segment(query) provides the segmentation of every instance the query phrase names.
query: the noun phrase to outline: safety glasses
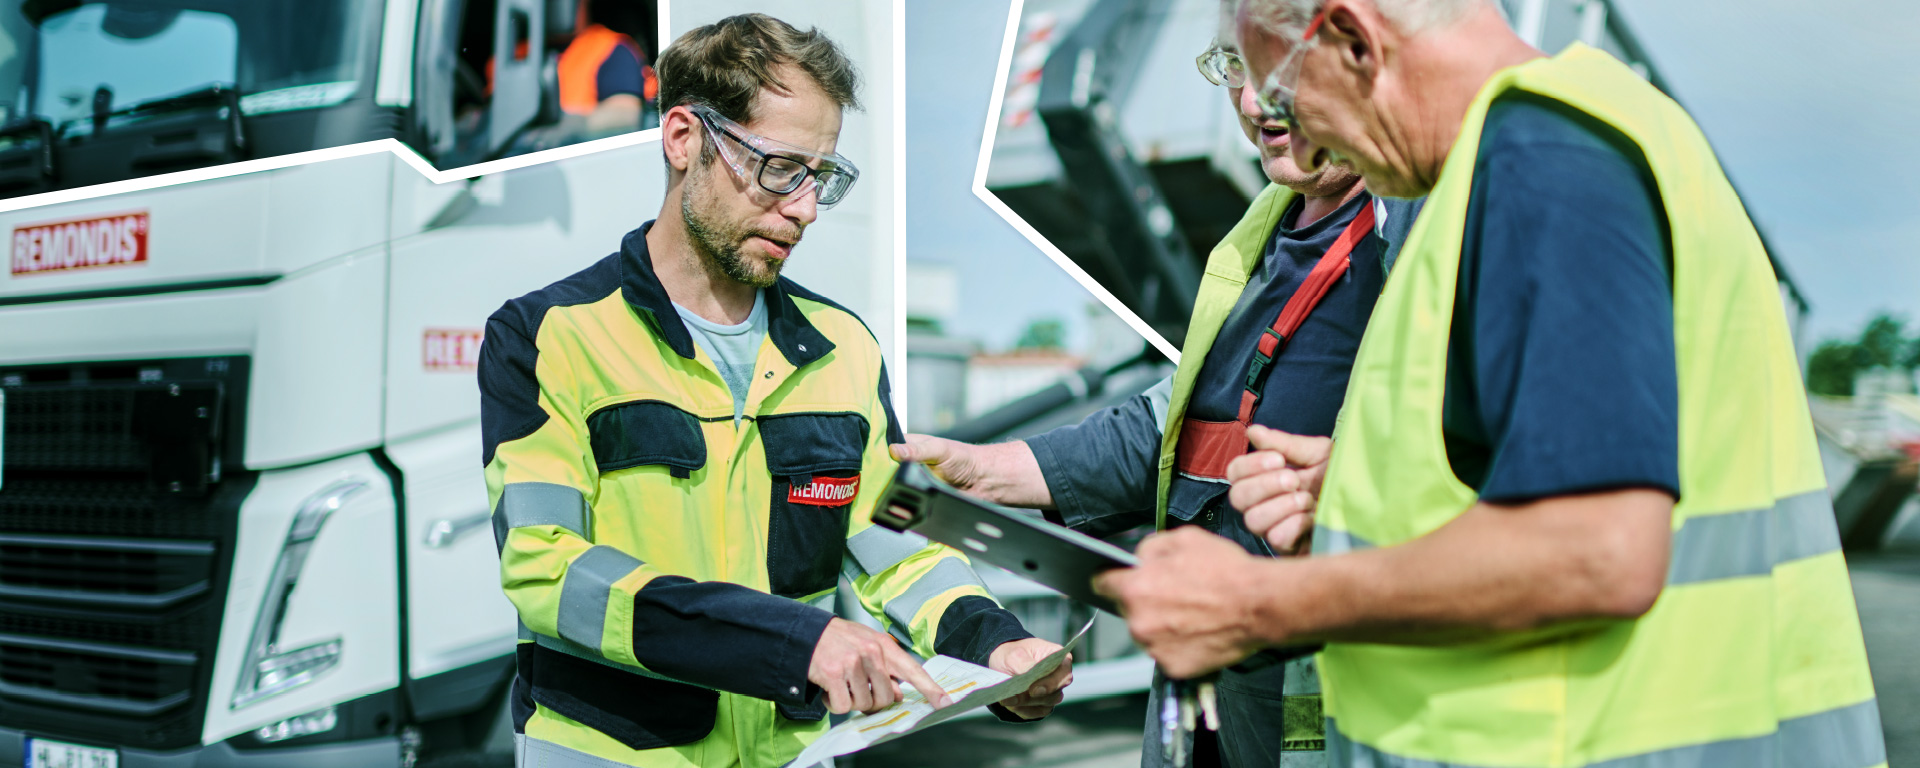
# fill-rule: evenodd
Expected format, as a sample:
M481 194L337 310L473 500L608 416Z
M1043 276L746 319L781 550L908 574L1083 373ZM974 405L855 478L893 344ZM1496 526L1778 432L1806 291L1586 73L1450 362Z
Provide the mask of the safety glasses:
M1226 51L1216 47L1207 51L1196 58L1195 62L1201 74L1212 84L1232 88L1244 87L1247 79L1245 62L1238 54Z
M705 105L693 105L688 108L702 120L726 164L742 177L754 180L762 189L777 196L798 196L815 190L818 207L830 208L842 200L858 178L857 168L842 156L811 151L748 132L738 124Z
M1301 40L1269 74L1261 88L1255 93L1255 102L1265 119L1283 121L1291 126L1296 123L1294 109L1297 85L1300 71L1305 54L1316 45L1318 32L1325 19L1325 11L1313 15Z

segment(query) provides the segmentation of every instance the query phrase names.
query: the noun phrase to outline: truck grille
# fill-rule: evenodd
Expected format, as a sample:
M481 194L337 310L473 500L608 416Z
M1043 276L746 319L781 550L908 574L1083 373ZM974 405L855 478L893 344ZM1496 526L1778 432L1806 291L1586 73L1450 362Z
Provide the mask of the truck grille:
M57 640L41 637L0 635L0 694L53 705L133 715L156 715L188 704L193 698L193 674L198 656L191 652L170 652L148 648Z
M239 509L254 479L240 464L247 360L229 357L0 368L5 415L0 482L0 725L40 735L109 742L147 749L170 749L199 743Z

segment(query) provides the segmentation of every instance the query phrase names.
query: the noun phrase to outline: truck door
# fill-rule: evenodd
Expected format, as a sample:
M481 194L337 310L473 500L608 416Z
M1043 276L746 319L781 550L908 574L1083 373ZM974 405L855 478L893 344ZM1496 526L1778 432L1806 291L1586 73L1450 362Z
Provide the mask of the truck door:
M488 156L493 156L502 151L521 129L533 121L538 113L542 97L541 70L544 57L542 47L545 39L544 14L538 0L496 0L493 54L494 67L492 96L489 112Z
M415 117L423 151L437 168L450 169L492 159L505 155L515 137L539 117L547 81L543 73L550 24L541 0L422 0L414 65Z

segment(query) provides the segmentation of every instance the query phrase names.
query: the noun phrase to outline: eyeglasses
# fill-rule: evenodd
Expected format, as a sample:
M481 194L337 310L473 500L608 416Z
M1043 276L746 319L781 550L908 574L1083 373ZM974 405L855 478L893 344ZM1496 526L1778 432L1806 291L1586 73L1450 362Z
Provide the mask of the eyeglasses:
M1194 60L1201 74L1212 84L1232 88L1243 87L1246 83L1246 66L1244 60L1236 53L1226 51L1216 47L1205 52Z
M1263 85L1255 95L1255 101L1264 119L1284 121L1290 125L1296 124L1294 107L1298 79L1305 53L1315 46L1317 33L1325 19L1325 12L1321 11L1313 16L1301 40L1267 77Z
M858 169L841 155L819 153L748 132L738 124L705 105L693 105L688 108L703 121L726 164L742 177L754 179L761 188L777 196L798 196L816 190L818 206L823 209L830 208L842 200L858 178ZM720 136L731 139L732 143L721 141ZM732 148L736 144L744 153Z

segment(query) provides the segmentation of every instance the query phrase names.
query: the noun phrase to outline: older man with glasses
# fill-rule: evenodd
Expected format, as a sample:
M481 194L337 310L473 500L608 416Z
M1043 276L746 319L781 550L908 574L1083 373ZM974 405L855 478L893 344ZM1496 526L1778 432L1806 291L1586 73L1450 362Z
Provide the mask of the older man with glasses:
M1294 156L1303 168L1351 167L1379 194L1428 196L1370 322L1334 440L1251 430L1259 451L1233 462L1231 499L1254 531L1312 517L1314 557L1284 562L1253 559L1215 540L1173 533L1140 546L1141 567L1103 576L1100 588L1124 604L1134 634L1172 675L1203 675L1262 647L1325 642L1319 661L1330 763L1375 768L1454 766L1681 768L1736 765L1871 768L1888 764L1856 608L1776 278L1759 237L1702 132L1682 108L1613 56L1578 43L1549 58L1517 37L1491 0L1246 0L1238 24L1264 117L1295 126Z
M927 657L940 653L1017 675L1060 647L1033 637L993 600L960 552L871 525L871 512L895 466L886 446L900 437L880 348L859 317L779 274L819 211L843 200L859 173L837 150L843 108L857 107L853 66L826 36L756 14L731 17L687 33L660 58L662 140L669 181L659 217L627 235L619 252L560 282L509 302L490 319L479 365L485 462L504 587L522 622L512 711L521 765L625 765L677 768L784 766L825 729L827 712L875 711L901 700L903 681L940 706L948 697L893 636L835 616L838 583L844 575L861 605ZM1004 720L1043 718L1059 700L1072 671L1066 665L995 707Z
M977 496L1008 505L1042 509L1056 523L1101 537L1145 525L1186 526L1228 538L1237 551L1267 557L1297 553L1304 546L1304 525L1253 534L1227 504L1226 465L1249 448L1245 430L1256 424L1310 436L1331 434L1358 344L1385 277L1394 240L1411 226L1418 206L1404 201L1380 201L1346 168L1326 166L1303 172L1288 155L1291 133L1284 121L1262 117L1230 33L1231 15L1222 17L1224 34L1196 60L1202 76L1225 91L1272 184L1255 199L1244 217L1210 255L1177 373L1140 396L1082 422L1021 441L978 446L917 434L893 449L897 458L926 462L939 476ZM1163 686L1156 681L1147 719L1144 765L1311 766L1320 758L1319 717L1318 683L1310 660L1248 672L1226 671L1217 682L1220 729L1163 743Z

